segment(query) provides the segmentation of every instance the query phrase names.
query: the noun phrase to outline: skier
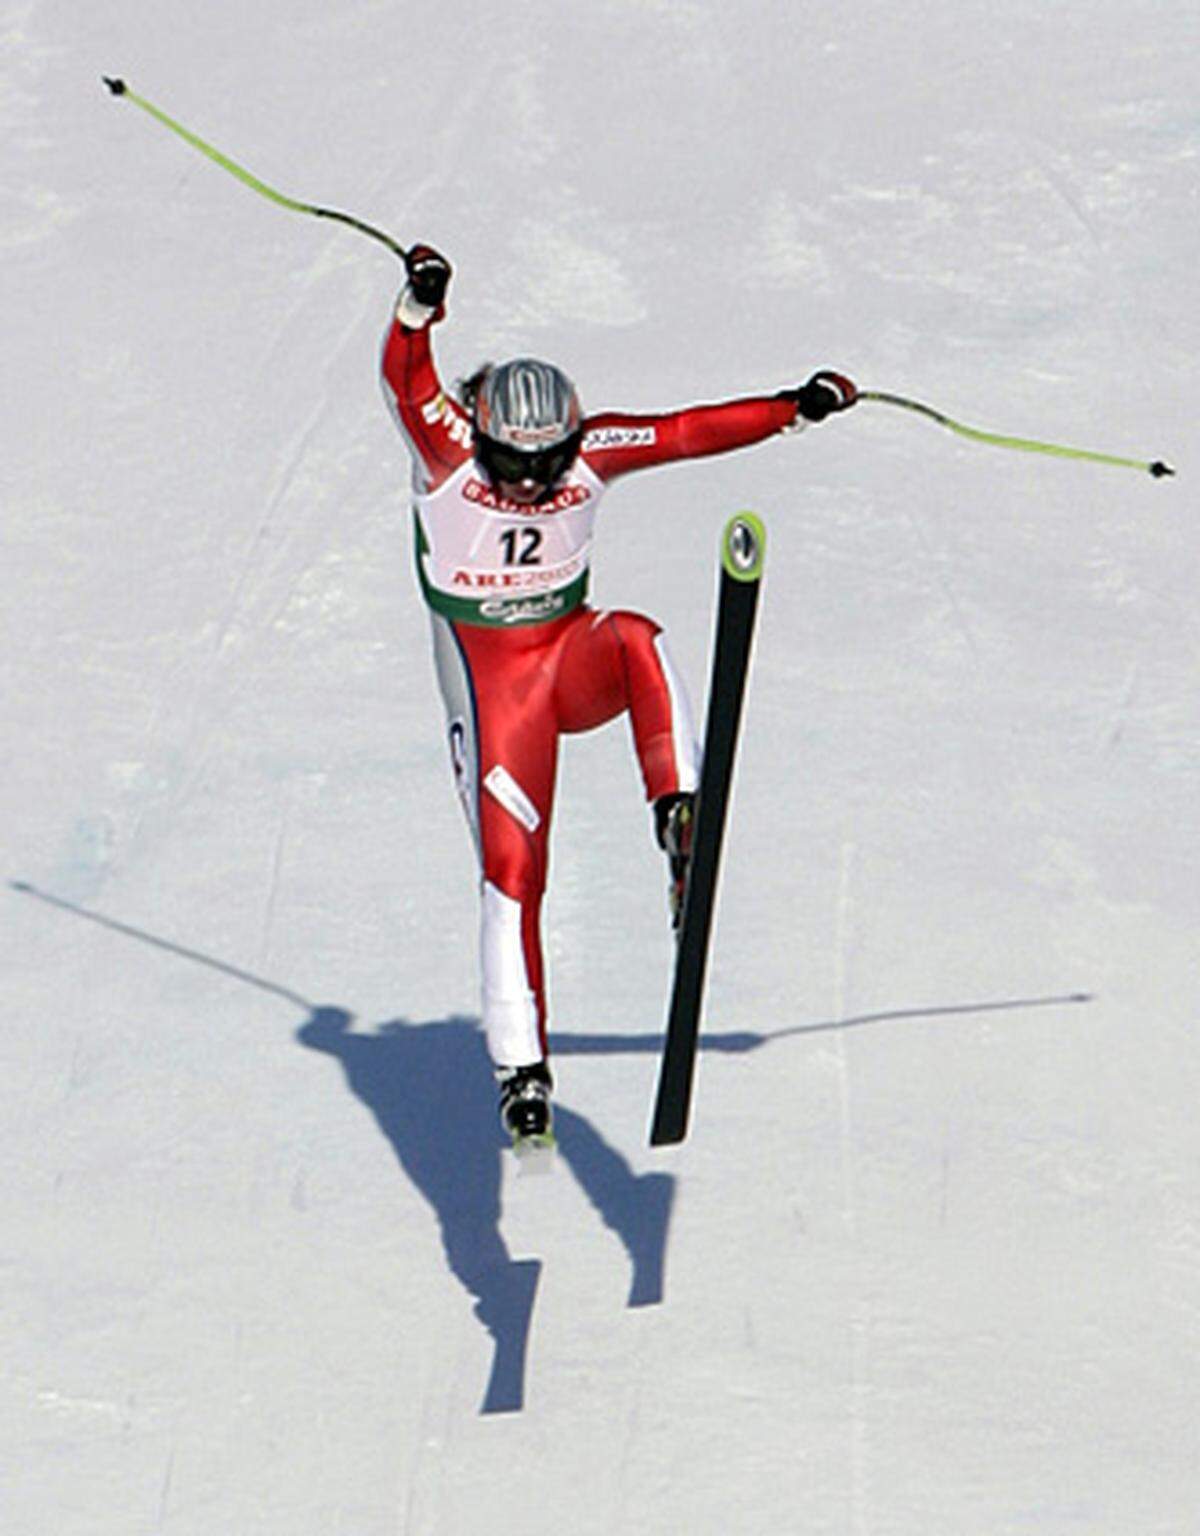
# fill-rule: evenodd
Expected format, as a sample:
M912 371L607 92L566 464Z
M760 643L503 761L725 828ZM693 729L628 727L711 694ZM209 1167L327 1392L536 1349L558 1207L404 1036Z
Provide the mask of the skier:
M482 873L481 955L483 1024L499 1087L501 1119L515 1142L550 1137L552 1093L540 924L559 735L590 730L627 711L658 843L668 857L672 914L677 923L686 876L699 763L688 699L657 623L635 612L594 610L586 601L594 520L607 485L631 471L748 446L853 406L858 391L844 375L822 369L799 388L656 415L608 413L585 417L573 383L555 365L525 357L480 369L457 400L445 390L432 359L429 329L443 318L451 265L431 247L417 244L406 255L407 276L383 347L384 394L413 457L417 576L431 615L434 654L457 787L475 842Z

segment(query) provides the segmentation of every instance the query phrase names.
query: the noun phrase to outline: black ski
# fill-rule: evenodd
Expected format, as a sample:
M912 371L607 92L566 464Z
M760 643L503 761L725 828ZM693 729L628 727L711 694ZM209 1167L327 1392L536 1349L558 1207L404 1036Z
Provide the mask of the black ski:
M673 985L650 1142L656 1146L682 1142L687 1130L718 872L765 552L765 528L755 516L743 512L726 523L721 544L722 562L716 628L694 836L677 949Z

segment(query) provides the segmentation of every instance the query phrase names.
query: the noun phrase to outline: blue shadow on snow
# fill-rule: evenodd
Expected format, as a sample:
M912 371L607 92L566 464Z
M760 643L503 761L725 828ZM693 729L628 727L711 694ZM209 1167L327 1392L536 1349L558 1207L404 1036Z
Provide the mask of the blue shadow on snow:
M9 881L10 889L121 935L250 985L309 1015L296 1036L304 1046L339 1058L353 1092L369 1107L404 1170L437 1215L448 1267L475 1301L475 1313L494 1341L493 1361L481 1413L519 1412L524 1403L526 1356L541 1265L537 1259L513 1260L500 1231L503 1138L496 1118L494 1086L482 1034L475 1020L457 1016L420 1025L402 1020L383 1024L374 1034L352 1033L353 1015L337 1006L317 1007L295 991L192 948L106 916L25 881ZM666 1243L677 1181L660 1173L638 1175L583 1116L559 1104L555 1115L561 1152L594 1208L624 1247L631 1263L630 1308L662 1301ZM740 1055L787 1038L912 1020L977 1015L1090 1003L1092 993L1076 992L1055 996L1029 996L888 1010L756 1032L701 1033L700 1051ZM661 1033L626 1036L555 1033L551 1045L556 1056L658 1053L662 1045Z
M481 1413L518 1412L524 1405L525 1364L541 1261L512 1258L500 1230L502 1154L506 1144L497 1119L494 1082L481 1031L475 1021L461 1016L427 1023L388 1022L369 1034L352 1032L353 1016L337 1007L316 1008L296 1036L304 1046L339 1058L352 1091L369 1108L404 1171L436 1214L448 1268L475 1301L475 1314L494 1341L493 1361ZM632 1267L628 1306L637 1307L662 1302L666 1239L677 1181L658 1172L639 1176L582 1115L561 1104L555 1108L559 1150L593 1206L624 1247Z

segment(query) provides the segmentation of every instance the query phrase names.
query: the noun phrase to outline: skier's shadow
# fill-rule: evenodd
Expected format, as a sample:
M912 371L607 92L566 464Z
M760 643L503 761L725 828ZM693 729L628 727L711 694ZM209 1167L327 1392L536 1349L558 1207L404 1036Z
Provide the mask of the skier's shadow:
M126 938L246 984L308 1014L296 1036L305 1047L339 1057L351 1087L373 1113L405 1171L437 1214L449 1267L476 1302L476 1314L494 1339L494 1355L482 1413L512 1412L523 1407L525 1363L540 1260L512 1260L500 1231L502 1138L496 1114L494 1083L481 1031L474 1020L458 1016L420 1025L401 1020L382 1025L374 1034L351 1033L354 1016L340 1006L317 1006L295 991L204 952L96 912L24 881L9 881L10 889ZM662 1174L637 1175L582 1116L561 1105L555 1110L559 1144L585 1194L625 1247L633 1266L628 1305L642 1306L662 1301L665 1248L676 1180ZM591 1041L575 1041L576 1054L594 1054Z
M395 1021L370 1034L351 1034L352 1014L338 1007L317 1007L296 992L215 957L90 910L23 881L9 881L9 888L114 932L251 986L309 1014L296 1035L305 1046L340 1058L353 1091L369 1106L404 1169L437 1214L449 1267L476 1301L476 1313L495 1341L494 1358L482 1413L512 1412L523 1407L525 1362L540 1261L511 1259L500 1231L501 1135L495 1113L494 1088L483 1038L475 1020L457 1016L425 1024ZM555 1110L560 1148L591 1203L626 1248L632 1267L629 1306L661 1302L667 1233L675 1190L674 1177L655 1173L638 1176L582 1116L561 1105ZM1091 993L1073 993L889 1010L786 1027L769 1032L702 1033L701 1051L741 1055L785 1038L910 1020L1051 1008L1092 1002ZM555 1055L643 1054L661 1051L661 1034L626 1036L555 1034Z
M339 1058L351 1089L370 1109L406 1173L437 1215L447 1262L454 1276L475 1299L475 1313L494 1341L494 1355L481 1413L520 1411L524 1400L525 1362L541 1261L511 1257L500 1229L503 1138L496 1113L494 1080L477 1021L460 1016L426 1023L393 1020L369 1034L351 1032L354 1017L340 1008L316 1008L296 1036L304 1046ZM559 1103L554 1112L559 1149L591 1203L624 1246L631 1263L630 1308L662 1301L666 1240L676 1183L672 1176L656 1173L637 1175L584 1117Z

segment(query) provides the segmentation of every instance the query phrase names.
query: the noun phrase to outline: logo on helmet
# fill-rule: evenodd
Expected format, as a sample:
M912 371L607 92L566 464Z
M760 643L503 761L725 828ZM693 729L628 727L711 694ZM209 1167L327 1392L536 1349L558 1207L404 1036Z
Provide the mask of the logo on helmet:
M553 445L559 441L561 436L560 429L557 425L547 425L539 427L504 426L500 430L502 440L516 447L534 449Z

